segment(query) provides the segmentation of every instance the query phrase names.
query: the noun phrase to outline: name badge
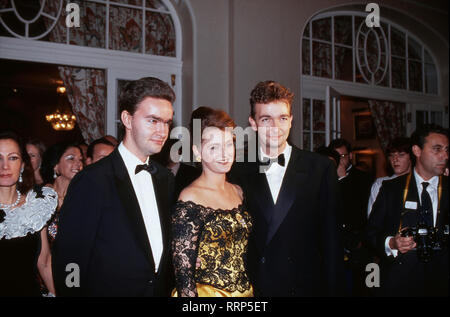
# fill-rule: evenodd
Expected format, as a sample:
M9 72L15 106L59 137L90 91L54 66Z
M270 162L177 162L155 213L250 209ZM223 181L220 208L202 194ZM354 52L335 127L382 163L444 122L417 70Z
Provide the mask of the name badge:
M416 211L417 207L417 202L410 201L406 201L405 204L405 208L410 209L415 209Z

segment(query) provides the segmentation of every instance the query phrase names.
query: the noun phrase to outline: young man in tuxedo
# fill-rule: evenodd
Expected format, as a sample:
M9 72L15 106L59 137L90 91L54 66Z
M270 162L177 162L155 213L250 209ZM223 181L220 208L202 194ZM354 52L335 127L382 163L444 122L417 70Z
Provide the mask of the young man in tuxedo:
M384 296L448 296L449 270L449 262L448 245L444 245L440 250L434 250L427 261L416 248L417 244L411 236L405 238L402 234L403 230L421 225L428 229L434 226L438 231L438 237L442 237L446 230L448 238L449 212L448 177L442 175L448 162L449 141L448 136L448 131L438 126L425 126L416 130L411 136L412 150L415 160L415 166L411 172L391 180L384 181L370 214L367 232L368 238L373 247L377 249L382 258L380 290L380 294Z
M57 295L61 296L169 296L172 285L172 271L169 248L170 214L174 184L173 177L169 171L158 163L149 160L149 156L159 152L166 141L173 116L172 104L175 99L175 94L168 84L156 78L149 77L127 83L120 97L121 119L126 132L122 143L108 156L95 164L90 165L71 182L61 212L59 227L53 251L53 266Z
M343 251L337 218L337 179L335 166L328 158L318 154L298 149L287 142L292 123L292 106L293 94L279 83L271 81L259 82L250 94L251 112L249 120L251 126L258 136L258 162L236 163L229 178L240 184L244 190L248 211L252 214L253 232L250 238L247 259L247 269L257 296L316 296L339 295L343 272Z

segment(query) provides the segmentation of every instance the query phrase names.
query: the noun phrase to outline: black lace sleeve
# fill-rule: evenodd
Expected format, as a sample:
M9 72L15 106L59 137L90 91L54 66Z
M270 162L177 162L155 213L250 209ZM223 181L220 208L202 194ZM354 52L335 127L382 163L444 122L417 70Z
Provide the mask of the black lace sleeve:
M198 254L199 241L203 224L202 218L200 212L196 206L187 202L178 201L175 205L172 217L172 245L173 261L175 272L176 286L179 297L198 297L196 286L195 279L196 262Z

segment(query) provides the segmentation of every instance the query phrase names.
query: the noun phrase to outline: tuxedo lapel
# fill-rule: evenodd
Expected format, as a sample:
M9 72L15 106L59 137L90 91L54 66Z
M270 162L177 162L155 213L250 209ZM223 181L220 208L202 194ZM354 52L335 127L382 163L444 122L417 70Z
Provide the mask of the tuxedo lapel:
M256 200L259 206L259 209L263 215L265 219L268 224L271 222L274 208L274 204L267 179L265 174L258 171L255 177L251 178L250 183L250 187L254 192Z
M294 147L292 147L291 155L282 183L276 204L273 212L267 237L266 244L270 242L289 212L294 201L299 198L300 188L306 186L307 176L307 172L302 170L301 157L300 152Z
M262 254L264 249L267 237L267 234L274 208L274 204L271 195L269 187L265 174L259 172L259 163L247 163L245 167L245 189L243 188L246 195L245 199L248 205L252 217L253 227L257 227L259 230L253 230L252 233L251 238L260 253Z
M420 204L419 196L418 194L416 181L414 175L415 174L412 174L409 186L407 198L406 200L409 201L416 202L418 207Z
M414 225L417 223L419 210L420 206L420 202L418 194L417 187L414 175L412 172L408 189L408 193L405 201L401 209L402 212L400 216L401 228L409 227ZM406 187L406 181L404 184ZM403 189L402 194L403 196Z
M146 255L150 263L153 267L155 266L150 244L142 214L131 180L129 176L122 158L117 148L112 154L113 160L115 176L115 185L124 209L132 227L141 248Z

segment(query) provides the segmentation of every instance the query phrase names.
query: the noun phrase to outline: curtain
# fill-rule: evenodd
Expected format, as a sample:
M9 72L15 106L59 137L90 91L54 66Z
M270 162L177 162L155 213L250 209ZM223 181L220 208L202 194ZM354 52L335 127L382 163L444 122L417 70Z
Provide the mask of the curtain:
M368 100L368 102L371 113L376 129L377 134L383 151L385 151L388 145L394 138L406 136L406 108L405 104L386 101L374 100Z
M83 137L87 144L105 135L105 106L106 102L105 98L106 94L105 76L103 70L64 66L59 66L59 72L61 77L67 90L67 95L76 118Z

